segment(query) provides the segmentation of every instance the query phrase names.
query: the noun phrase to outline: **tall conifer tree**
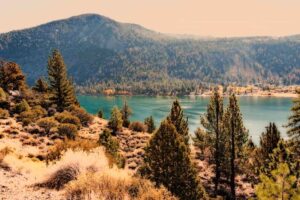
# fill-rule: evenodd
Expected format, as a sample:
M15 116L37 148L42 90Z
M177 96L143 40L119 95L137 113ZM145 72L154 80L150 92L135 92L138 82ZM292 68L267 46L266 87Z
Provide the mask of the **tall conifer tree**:
M187 146L184 141L183 137L177 132L175 126L168 120L164 120L161 124L158 130L154 134L145 150L144 165L141 170L142 174L151 180L155 182L158 186L163 185L176 196L183 200L192 200L205 199L206 197L204 190L201 186L195 169L189 156L189 150Z
M149 117L148 117L144 120L144 124L147 126L147 132L152 133L154 132L156 128L155 125L154 120L152 116Z
M268 160L273 151L277 146L279 141L280 141L280 133L275 124L276 123L270 123L269 126L266 127L266 131L262 133L262 134L260 138L260 151L262 155L262 160Z
M50 90L52 94L52 95L51 99L54 104L56 104L59 111L62 111L69 106L77 103L77 100L76 100L74 88L70 79L68 79L67 75L67 71L63 58L58 50L54 50L51 56L48 61L48 71Z
M178 100L175 100L172 105L171 111L168 117L167 118L175 127L177 132L183 137L186 144L188 144L189 140L189 133L188 122L188 118L184 119L184 116L183 111Z
M224 129L229 137L229 144L228 146L230 151L229 156L230 154L230 184L232 199L236 199L235 190L235 178L237 165L236 160L236 158L241 158L243 150L245 144L247 144L248 138L248 132L244 126L241 112L240 111L238 103L236 96L232 94L229 99L229 104L227 109L226 110L224 118Z
M121 112L122 112L122 114L123 126L128 128L130 124L130 122L129 118L132 113L132 112L129 106L128 105L127 101L125 101Z
M287 133L288 133L289 136L298 143L298 146L300 146L300 89L299 87L297 91L298 97L293 101L293 105L291 109L292 113L293 114L289 117L289 121L287 127L289 128Z
M44 93L48 91L48 85L46 81L44 79L40 78L36 81L36 83L35 85L32 89L34 90L41 93Z
M208 134L212 135L214 142L213 146L214 151L215 173L215 195L217 195L219 182L220 181L221 171L220 167L221 161L221 155L224 151L220 149L224 147L224 143L222 140L224 134L223 131L223 99L217 89L215 89L213 94L210 99L210 101L208 105L206 114L202 116L201 117L201 123L203 127Z

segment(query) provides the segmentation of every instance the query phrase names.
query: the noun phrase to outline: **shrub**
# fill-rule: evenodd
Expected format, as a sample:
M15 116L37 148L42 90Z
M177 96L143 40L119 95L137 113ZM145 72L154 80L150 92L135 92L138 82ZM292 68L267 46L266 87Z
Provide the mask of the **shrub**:
M100 133L99 142L100 144L106 147L107 151L113 154L117 153L119 148L119 144L117 140L113 138L109 130L107 129L105 129L101 135Z
M147 130L147 126L141 122L135 121L137 122L132 122L129 127L129 129L134 131L141 132L146 132Z
M114 107L111 112L111 116L109 121L108 124L109 128L111 128L113 132L113 134L116 134L116 132L121 130L122 128L123 122L122 118L122 114L118 108L116 107Z
M67 123L75 125L78 129L80 128L81 124L80 119L78 117L74 116L69 112L67 111L63 111L65 112L55 114L55 116L54 116L57 121L61 123Z
M93 118L90 114L87 113L84 109L74 105L73 105L69 107L68 110L71 114L79 118L80 121L83 126L87 126L88 124L92 122Z
M99 143L105 147L106 148L106 152L110 155L108 156L112 162L117 164L117 166L121 168L124 167L125 161L123 157L118 153L119 147L119 141L118 143L117 139L113 138L109 130L107 129L105 129L101 135L100 133L99 139Z
M172 196L170 192L163 188L157 188L149 181L142 179L137 178L133 178L120 172L113 170L109 170L112 172L100 173L90 173L84 174L78 177L78 179L71 182L66 186L66 192L65 194L67 199L81 200L82 199L124 199L147 200L154 200L158 199L163 200L176 200L176 198Z
M29 105L25 99L23 99L20 103L16 104L15 108L15 112L19 114L20 113L25 111L29 111L30 110L30 106Z
M67 139L65 141L57 140L53 146L49 148L46 158L47 158L47 162L56 160L60 159L64 152L68 150L69 149L79 151L91 152L97 147L99 147L99 145L96 140L83 139L79 138L75 140L71 140Z
M66 184L71 181L76 179L76 178L79 174L79 169L78 165L74 164L73 165L71 164L72 165L67 165L60 168L51 175L47 181L47 182L44 183L39 185L39 186L46 187L52 189L60 190Z
M0 87L0 102L6 101L7 100L7 96L4 90Z
M50 133L48 132L53 128L58 126L58 122L54 119L56 118L51 117L48 117L40 119L37 121L38 126L40 126L40 127L45 129L46 133Z
M154 122L153 117L151 116L149 117L147 117L144 121L144 123L147 127L147 132L152 133L154 132L156 128Z
M8 111L0 108L0 119L6 119L10 116Z
M103 118L104 120L104 114L103 110L99 110L97 114L99 118Z
M69 139L75 139L75 138L77 134L77 127L73 124L63 123L58 126L58 131L59 135L65 136Z
M35 106L31 109L34 113L35 113L37 117L43 117L47 115L47 111L42 107L39 105Z
M19 65L13 62L6 62L8 63L4 63L0 68L0 84L2 88L6 91L13 90L21 90L25 88L26 88L26 86L25 77L20 68Z
M25 126L26 126L42 117L46 116L47 112L47 111L40 106L36 106L32 109L21 113L20 112L19 119L23 124Z
M100 149L96 149L92 152L88 152L68 150L62 155L61 159L52 165L48 167L45 176L45 180L37 184L37 186L51 188L55 189L59 189L63 188L65 184L73 180L77 179L78 175L86 173L99 171L102 170L109 170L108 162L103 151Z

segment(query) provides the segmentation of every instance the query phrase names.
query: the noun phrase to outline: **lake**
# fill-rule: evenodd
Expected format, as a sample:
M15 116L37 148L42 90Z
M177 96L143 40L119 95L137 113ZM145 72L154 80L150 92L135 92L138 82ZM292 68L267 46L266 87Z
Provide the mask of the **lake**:
M120 108L122 107L124 101L126 100L133 111L131 118L132 121L142 121L147 117L151 115L154 117L156 125L158 126L161 120L167 116L170 110L173 101L176 97L160 97L138 96L93 96L79 95L78 99L82 107L84 107L90 114L96 114L100 108L104 111L104 115L107 120L109 118L112 107L116 105ZM248 128L254 142L258 144L260 135L265 129L269 122L275 122L281 132L283 137L286 137L286 131L283 125L287 123L287 119L290 114L290 109L292 105L292 98L266 97L248 97L244 96L242 97L238 97L246 128ZM206 112L206 108L210 97L191 97L187 96L178 98L184 111L184 114L189 118L189 126L191 134L200 126L200 115ZM227 102L227 98L225 98L225 105Z

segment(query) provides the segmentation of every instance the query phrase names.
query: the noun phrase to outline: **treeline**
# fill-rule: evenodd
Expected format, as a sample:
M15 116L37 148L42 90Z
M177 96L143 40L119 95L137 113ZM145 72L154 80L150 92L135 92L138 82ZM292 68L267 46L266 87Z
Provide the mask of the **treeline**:
M105 89L127 90L135 94L154 94L187 93L194 84L204 83L211 83L224 85L233 83L238 85L255 84L300 84L299 68L300 58L300 49L299 36L276 38L264 37L242 38L207 39L179 39L156 33L138 26L134 26L126 24L120 24L107 18L96 15L84 15L43 25L34 28L2 34L0 34L0 59L16 61L21 66L23 71L27 76L27 80L31 86L38 78L47 74L44 62L53 47L59 48L63 54L65 62L69 67L68 71L73 80L79 86L79 91L91 93Z

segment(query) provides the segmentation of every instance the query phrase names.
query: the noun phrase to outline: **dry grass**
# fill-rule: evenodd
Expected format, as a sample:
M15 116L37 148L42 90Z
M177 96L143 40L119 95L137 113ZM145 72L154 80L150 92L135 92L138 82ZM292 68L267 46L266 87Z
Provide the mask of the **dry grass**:
M125 199L148 200L158 200L156 199L164 200L173 200L177 199L171 195L166 189L162 188L155 188L149 181L141 179L129 177L130 176L116 176L117 172L109 171L110 173L106 172L100 173L93 173L85 174L81 176L76 180L69 183L66 187L65 194L67 199L78 200L83 200L98 199L103 200L114 199L118 199L122 200ZM113 172L116 175L112 176Z
M81 174L90 172L103 171L108 168L108 162L104 153L102 149L98 148L93 151L89 152L81 151L83 150L74 151L70 149L66 151L66 152L61 158L58 162L50 166L46 173L44 181L37 185L47 187L53 189L61 189L64 185L70 181L75 179Z
M62 155L69 149L76 151L80 150L88 152L92 151L94 149L99 146L96 140L84 139L77 138L76 140L70 140L66 139L65 141L60 140L56 140L54 143L54 145L49 148L46 156L47 162L55 161L61 158Z
M95 199L139 199L143 200L160 199L175 199L169 192L162 188L158 189L153 186L149 181L131 177L129 171L115 167L110 167L108 161L102 148L97 148L89 152L80 150L75 151L70 149L63 155L59 161L48 168L43 181L36 186L51 188L50 189L64 190L66 198L74 200Z

